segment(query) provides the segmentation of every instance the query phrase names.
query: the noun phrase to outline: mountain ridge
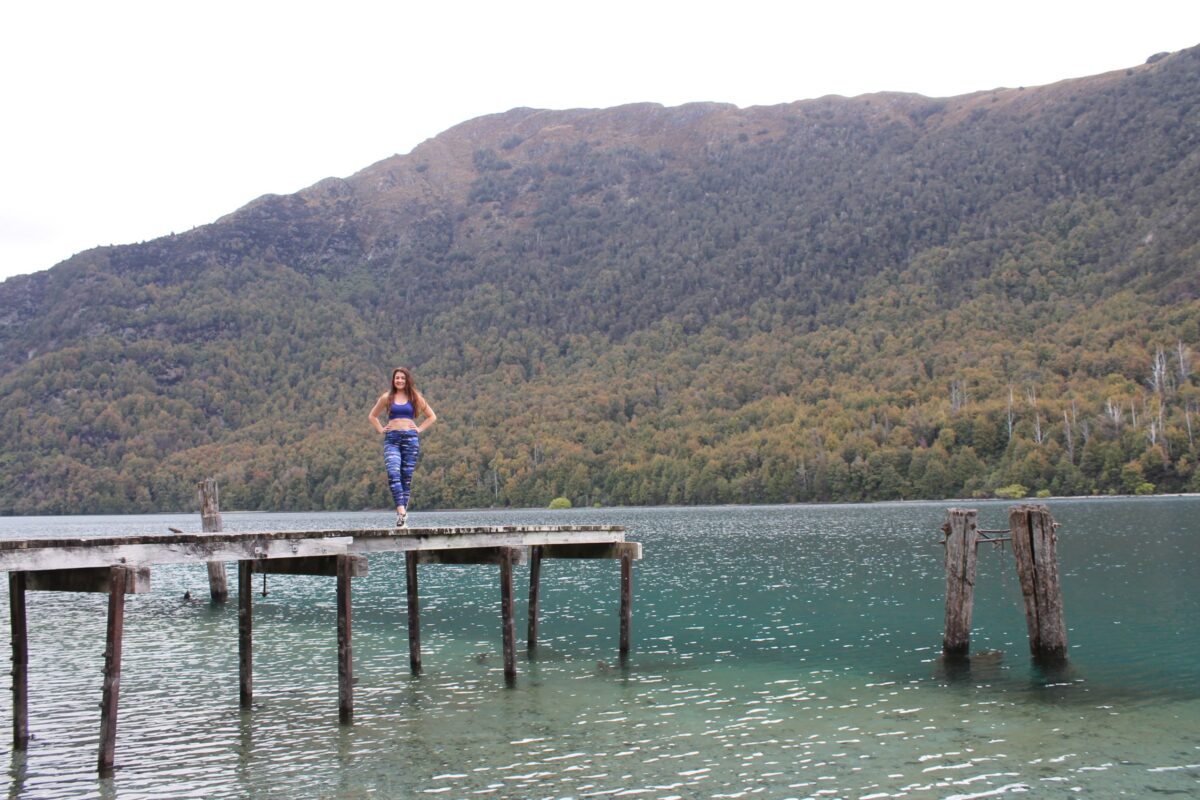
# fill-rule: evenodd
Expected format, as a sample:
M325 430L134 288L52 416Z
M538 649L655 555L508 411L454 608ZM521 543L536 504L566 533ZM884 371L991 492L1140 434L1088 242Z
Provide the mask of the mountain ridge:
M886 93L740 109L715 103L557 111L515 109L462 123L404 153L289 195L264 195L209 225L146 243L86 251L45 272L0 283L0 434L5 435L0 511L23 513L180 508L197 478L216 474L231 505L244 508L339 508L387 505L381 470L363 415L394 360L415 366L445 424L434 430L419 477L417 507L541 504L562 493L579 502L780 502L988 494L1010 483L1059 493L1192 487L1197 479L1192 419L1199 401L1188 348L1197 346L1200 48L1137 67L1033 88L987 90L952 98ZM1158 375L1158 349L1177 347L1179 370Z

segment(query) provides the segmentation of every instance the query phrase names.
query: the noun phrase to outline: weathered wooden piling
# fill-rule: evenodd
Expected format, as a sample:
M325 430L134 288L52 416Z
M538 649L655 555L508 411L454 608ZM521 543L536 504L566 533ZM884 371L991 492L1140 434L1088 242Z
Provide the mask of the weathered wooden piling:
M1013 549L1025 605L1028 633L1031 652L1036 659L1049 663L1066 661L1067 655L1067 638L1063 611L1062 594L1058 568L1056 524L1046 505L1024 505L1011 508L1009 516Z
M410 662L410 670L413 675L421 675L421 657L419 609L418 560L418 554L411 551L405 554L406 562L406 582L408 631Z
M527 654L530 659L535 655L537 646L538 624L540 592L540 579L542 555L542 548L538 546L530 547L530 585L528 609Z
M945 535L946 598L943 655L947 658L965 658L969 653L974 590L976 575L976 560L978 532L978 512L973 509L955 509L948 510L948 520L944 527Z
M130 568L122 566L112 566L110 570L108 613L101 708L101 725L98 770L102 776L113 772L114 761L123 641L123 628L126 590Z
M238 560L238 577L239 607L238 612L239 634L239 704L241 708L251 708L253 698L252 614L253 598L252 585L253 562L246 560Z
M501 547L500 563L501 603L502 631L504 662L504 672L506 680L512 682L516 677L515 640L515 625L513 613L513 603L512 570L514 558L514 548Z
M26 574L22 572L9 572L9 579L11 641L13 650L12 659L13 727L13 747L15 751L26 750L28 743L28 645L26 607Z
M351 580L353 574L355 556L340 555L336 557L337 581L336 589L337 599L338 657L339 691L339 721L345 724L352 722L353 708L353 674L351 628Z
M630 649L631 622L632 616L632 568L633 554L629 548L623 548L620 556L621 572L620 611L619 652L620 660L625 661L628 657Z
M202 521L202 531L207 532L223 532L223 525L220 513L218 484L214 478L208 478L198 484L199 501ZM225 563L211 560L207 565L210 588L210 595L213 602L222 603L228 601L228 585Z

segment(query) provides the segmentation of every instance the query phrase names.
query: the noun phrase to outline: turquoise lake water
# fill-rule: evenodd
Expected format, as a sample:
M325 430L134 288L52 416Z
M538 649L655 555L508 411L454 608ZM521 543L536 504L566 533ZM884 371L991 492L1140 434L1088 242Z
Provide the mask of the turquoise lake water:
M152 593L128 597L115 776L102 780L95 776L105 619L105 596L30 593L30 749L14 755L3 732L3 791L9 798L308 798L767 798L1200 797L1200 497L1051 501L1057 522L1071 662L1064 673L1044 675L1031 663L1011 551L980 547L970 669L948 673L938 661L944 609L943 549L937 545L947 503L446 513L414 513L412 525L621 523L645 551L634 570L633 654L624 668L617 661L619 566L605 561L548 561L544 563L539 658L524 659L526 567L517 567L519 680L506 688L500 646L498 567L421 566L423 676L409 676L403 557L371 556L370 575L353 583L355 721L338 726L335 609L332 578L271 576L265 598L255 578L255 708L238 710L237 603L209 605L205 570L195 566L156 567ZM79 535L199 528L196 514L118 517L0 518L0 536ZM225 514L226 530L383 527L392 517L381 513ZM982 528L1007 528L1007 503L978 503ZM11 695L0 691L0 725L11 726Z

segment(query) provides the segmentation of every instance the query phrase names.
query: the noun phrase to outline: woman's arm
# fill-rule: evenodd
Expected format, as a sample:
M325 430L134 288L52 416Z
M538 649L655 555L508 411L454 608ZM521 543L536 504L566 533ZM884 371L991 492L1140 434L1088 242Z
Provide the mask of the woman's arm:
M421 423L416 429L419 434L433 425L437 421L437 416L432 407L425 403L425 416Z
M385 409L387 405L387 392L379 397L369 413L369 420L371 425L379 433L383 433L386 428L380 423L378 418Z

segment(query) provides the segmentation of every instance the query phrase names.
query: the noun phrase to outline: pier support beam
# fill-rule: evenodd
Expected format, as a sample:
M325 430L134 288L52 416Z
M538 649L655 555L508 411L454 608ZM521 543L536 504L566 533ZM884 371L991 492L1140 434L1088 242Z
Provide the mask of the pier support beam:
M515 682L516 674L515 645L515 627L513 611L512 569L514 558L514 548L500 548L501 613L505 680L510 683Z
M122 566L113 566L110 571L111 577L109 593L103 689L101 705L101 724L98 769L101 776L107 776L113 773L120 682L125 598L130 568Z
M963 659L969 655L971 625L973 609L973 594L976 580L978 525L978 510L957 508L948 510L948 520L943 529L946 535L945 546L946 589L945 628L943 643L943 657L953 659Z
M202 522L202 531L207 532L223 532L223 525L219 509L219 494L216 479L209 478L197 484ZM224 562L212 561L207 564L210 588L210 595L213 602L224 603L228 598L228 588L226 568Z
M360 557L348 556L336 556L337 583L338 664L339 686L339 721L343 724L348 724L352 721L353 711L353 680L351 630L351 581L356 560L366 561Z
M542 546L532 546L530 550L530 584L528 612L527 653L529 659L534 657L537 647L537 634L539 609L540 579L542 552Z
M253 594L251 584L254 562L243 560L238 562L238 586L239 662L239 704L241 708L247 709L251 707L253 698L252 613Z
M28 729L28 644L26 614L26 575L22 572L10 572L9 577L10 615L12 650L13 738L13 751L21 751L27 749L29 736Z
M1058 568L1056 524L1046 505L1023 505L1010 508L1010 525L1013 549L1026 609L1027 626L1031 652L1037 660L1052 664L1065 662L1067 658L1067 640L1063 611L1062 594Z
M413 675L421 675L421 662L418 573L417 567L418 561L418 553L410 551L405 554L406 562L408 634L410 658L410 670Z

